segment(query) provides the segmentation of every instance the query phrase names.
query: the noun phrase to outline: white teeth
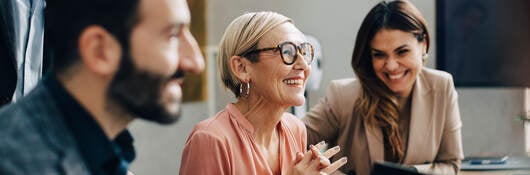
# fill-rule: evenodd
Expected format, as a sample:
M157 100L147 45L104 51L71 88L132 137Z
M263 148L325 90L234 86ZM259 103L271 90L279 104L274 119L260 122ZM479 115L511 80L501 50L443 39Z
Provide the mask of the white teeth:
M398 74L396 74L392 75L388 74L389 78L393 80L398 79L404 76L405 72L402 73Z
M283 80L283 82L289 85L301 85L303 82L303 80L299 79L294 80L292 79L290 80Z

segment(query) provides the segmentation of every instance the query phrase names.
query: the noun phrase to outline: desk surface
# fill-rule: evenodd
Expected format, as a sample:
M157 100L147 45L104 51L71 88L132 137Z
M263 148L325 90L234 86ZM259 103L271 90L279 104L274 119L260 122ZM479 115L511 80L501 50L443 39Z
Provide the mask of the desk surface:
M506 164L492 165L472 165L464 161L461 168L461 175L530 175L530 157L522 156L514 156L508 158Z
M501 170L499 171L462 171L461 170L460 175L528 175L530 174L530 170Z

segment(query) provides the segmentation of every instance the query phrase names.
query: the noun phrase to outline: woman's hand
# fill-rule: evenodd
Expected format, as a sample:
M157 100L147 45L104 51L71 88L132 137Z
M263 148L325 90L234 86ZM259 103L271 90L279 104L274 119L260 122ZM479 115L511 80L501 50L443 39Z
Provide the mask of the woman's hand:
M336 146L332 148L327 150L323 153L320 153L320 150L326 145L325 142L321 142L315 146L311 145L309 150L304 153L298 153L294 162L294 166L290 174L295 175L318 174L316 175L330 174L334 172L339 168L344 165L347 161L345 156L331 164L330 160L328 159L340 151L340 147Z

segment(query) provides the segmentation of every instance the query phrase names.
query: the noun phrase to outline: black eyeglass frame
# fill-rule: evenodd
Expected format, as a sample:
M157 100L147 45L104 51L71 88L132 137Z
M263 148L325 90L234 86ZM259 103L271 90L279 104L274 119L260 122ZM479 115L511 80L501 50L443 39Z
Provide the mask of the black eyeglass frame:
M270 47L252 50L245 53L240 56L247 57L248 55L255 54L256 54L263 51L267 51L271 50L276 51L281 51L282 46L289 44L293 46L294 46L296 54L294 55L293 60L292 62L287 62L282 53L280 53L280 55L284 64L289 65L291 65L295 63L298 57L298 53L300 53L302 56L302 45L306 45L310 46L311 52L311 58L309 62L306 63L309 65L313 62L314 58L314 49L312 45L308 42L304 42L299 44L301 45L296 45L295 43L288 41L287 42L283 42L274 47Z

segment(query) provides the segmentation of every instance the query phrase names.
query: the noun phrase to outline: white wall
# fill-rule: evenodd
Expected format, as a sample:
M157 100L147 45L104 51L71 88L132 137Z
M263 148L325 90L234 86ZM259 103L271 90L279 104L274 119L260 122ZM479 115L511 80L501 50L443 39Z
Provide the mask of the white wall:
M352 77L353 72L350 66L350 59L353 48L355 36L362 20L371 7L379 1L374 0L366 1L338 0L330 1L314 0L209 0L207 9L208 13L208 38L210 48L214 48L218 45L225 28L233 19L247 11L254 11L269 10L281 13L293 19L299 29L320 39L323 50L324 61L323 66L324 72L322 85L320 90L311 93L309 97L309 105L314 105L320 97L324 95L325 89L330 80L341 78ZM466 155L484 152L524 153L524 140L522 123L514 121L514 117L523 110L523 91L519 89L471 89L458 89L460 106L463 124L463 135L464 151ZM137 160L132 164L132 170L138 174L177 174L179 169L181 152L186 139L194 124L221 109L228 103L234 101L232 94L222 88L215 71L210 73L217 81L212 84L215 97L209 96L210 104L204 103L186 104L183 119L177 125L161 127L143 122L135 122L131 128L136 140L135 144L138 154ZM423 0L411 0L426 17L433 37L436 37L435 26L435 1ZM435 38L433 38L428 67L434 67L436 51Z
M521 154L525 152L525 140L523 124L515 118L521 114L524 108L524 92L522 88L496 88L488 89L466 88L457 89L459 96L459 103L463 126L462 132L463 137L464 149L466 155L491 153L504 154Z
M206 103L190 103L184 105L182 116L176 124L170 125L160 125L155 123L137 120L129 127L135 140L134 145L136 150L137 156L131 167L131 171L137 175L160 175L177 174L180 166L180 160L183 148L187 137L196 123L208 117Z

